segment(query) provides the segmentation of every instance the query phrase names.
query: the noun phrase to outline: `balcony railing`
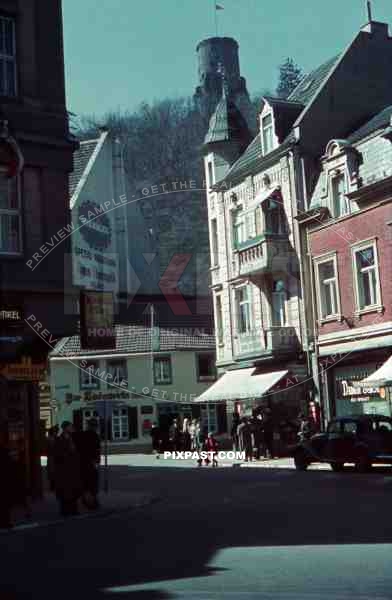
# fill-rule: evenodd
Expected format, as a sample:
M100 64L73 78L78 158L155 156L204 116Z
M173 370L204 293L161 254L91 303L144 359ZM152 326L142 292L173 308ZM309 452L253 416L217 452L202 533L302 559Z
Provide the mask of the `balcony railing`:
M238 357L251 356L262 356L280 353L294 352L298 349L299 343L295 328L293 327L272 327L267 329L237 335L234 339L234 355Z
M266 234L238 246L234 256L234 276L250 275L260 273L286 272L293 257L293 253L287 235L278 235Z

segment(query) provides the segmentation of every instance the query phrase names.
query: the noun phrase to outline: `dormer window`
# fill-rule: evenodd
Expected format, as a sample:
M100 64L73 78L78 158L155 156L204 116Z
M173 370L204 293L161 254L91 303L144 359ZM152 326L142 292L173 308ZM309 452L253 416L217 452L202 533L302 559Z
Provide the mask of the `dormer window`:
M337 218L346 215L350 213L350 206L349 201L346 196L346 178L344 173L339 173L333 177L331 183L331 192L332 196L331 201L332 212L334 217Z
M265 156L267 154L273 150L274 141L273 118L271 112L262 118L262 134L263 152Z

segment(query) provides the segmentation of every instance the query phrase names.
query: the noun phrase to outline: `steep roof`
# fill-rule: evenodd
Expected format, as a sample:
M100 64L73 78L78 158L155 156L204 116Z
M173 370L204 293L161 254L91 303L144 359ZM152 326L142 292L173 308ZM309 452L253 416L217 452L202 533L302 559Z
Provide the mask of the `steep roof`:
M280 144L286 139L295 121L304 109L304 104L297 102L269 96L264 96L265 99L274 110L275 131Z
M231 182L233 183L240 180L247 175L256 172L266 165L288 146L295 142L294 132L291 129L292 121L288 127L288 121L293 117L297 119L317 93L320 87L328 77L340 58L340 54L326 62L304 77L286 100L270 97L266 97L267 101L274 104L277 109L277 114L281 113L281 122L278 115L278 127L281 127L280 134L282 135L283 143L279 148L265 156L263 156L261 145L260 133L258 133L245 150L241 157L234 163L229 171L222 181ZM216 187L219 187L219 181Z
M387 107L380 112L368 121L362 126L354 132L348 137L348 142L352 144L357 142L365 138L379 130L387 127L391 125L392 109L392 105Z
M70 197L72 197L81 179L92 156L99 142L99 139L93 139L95 140L80 141L80 148L74 152L73 157L74 171L70 174L69 181L69 191Z
M342 54L338 54L334 58L330 59L304 77L290 95L289 94L288 100L302 103L303 105L307 105L314 97L320 87L328 77L331 71L335 67Z
M116 348L109 352L114 355L119 354L150 353L152 348L156 350L163 351L196 350L215 350L215 335L199 333L193 330L189 331L179 328L166 329L156 328L152 331L150 327L138 325L115 325ZM109 350L82 350L80 346L80 336L74 336L60 340L54 349L50 354L50 357L66 357L81 355L92 355L107 354ZM158 343L158 330L159 332L159 346Z
M238 141L247 144L251 137L246 121L233 101L229 97L223 86L223 95L210 119L209 128L204 141L205 145L219 142Z

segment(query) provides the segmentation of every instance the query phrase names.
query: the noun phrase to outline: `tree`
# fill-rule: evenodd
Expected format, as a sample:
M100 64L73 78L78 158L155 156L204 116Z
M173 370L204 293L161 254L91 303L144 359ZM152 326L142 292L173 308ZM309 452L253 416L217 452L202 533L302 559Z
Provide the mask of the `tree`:
M278 96L285 99L289 96L294 89L299 83L303 77L303 73L301 68L296 64L292 58L288 58L279 66L279 81L276 92Z

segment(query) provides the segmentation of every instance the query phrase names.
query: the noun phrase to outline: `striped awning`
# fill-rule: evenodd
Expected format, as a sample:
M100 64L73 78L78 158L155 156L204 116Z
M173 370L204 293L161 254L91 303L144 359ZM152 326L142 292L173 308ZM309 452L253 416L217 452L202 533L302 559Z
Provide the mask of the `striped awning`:
M230 401L243 400L256 398L260 398L265 394L288 374L288 370L280 371L276 371L260 374L254 374L256 370L254 367L249 369L239 369L227 372L202 394L194 402L217 402L229 400Z
M392 384L392 355L379 369L372 374L361 381L361 385L381 385Z

